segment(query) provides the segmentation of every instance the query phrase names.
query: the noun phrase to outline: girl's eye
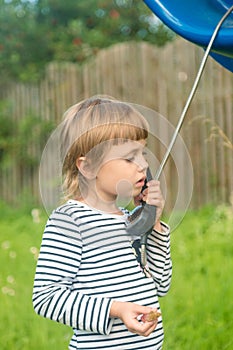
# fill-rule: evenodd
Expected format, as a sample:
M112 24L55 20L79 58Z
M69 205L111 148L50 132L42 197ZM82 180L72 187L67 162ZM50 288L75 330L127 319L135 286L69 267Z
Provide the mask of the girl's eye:
M133 162L135 158L132 156L133 157L128 157L124 159L128 162Z

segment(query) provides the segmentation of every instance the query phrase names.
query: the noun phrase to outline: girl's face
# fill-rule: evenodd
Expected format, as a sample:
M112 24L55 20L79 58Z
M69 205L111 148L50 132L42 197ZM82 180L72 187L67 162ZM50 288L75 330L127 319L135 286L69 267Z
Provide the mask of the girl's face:
M106 202L116 201L117 198L130 198L135 197L140 194L142 188L145 182L148 164L145 158L145 149L146 141L144 140L137 141L127 140L127 141L118 145L113 145L107 153L101 165L97 171L95 181L95 187L96 193L99 199Z

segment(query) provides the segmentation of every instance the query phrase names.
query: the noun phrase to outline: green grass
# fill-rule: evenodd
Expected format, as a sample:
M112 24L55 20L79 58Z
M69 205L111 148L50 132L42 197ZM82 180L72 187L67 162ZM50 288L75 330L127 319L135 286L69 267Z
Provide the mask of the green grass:
M233 269L233 211L229 208L223 206L215 208L204 208L197 212L189 212L181 224L172 234L173 279L171 288L167 296L160 300L164 319L165 337L164 350L216 350L233 349L232 335L233 331L233 283L232 279ZM31 302L32 289L37 257L46 216L42 215L40 223L34 223L30 212L11 210L4 205L0 204L1 213L0 224L0 296L0 350L47 350L51 349L62 350L67 349L72 330L67 327L42 318L35 314Z
M232 315L233 309L233 283L232 279L233 271L233 210L220 205L217 209L206 208L197 212L187 214L181 225L172 235L173 278L171 288L168 295L161 300L165 329L165 337L164 350L170 350L216 350L233 349L233 319Z
M40 245L42 233L46 219L45 214L41 219L41 223L34 223L31 214L29 214L12 211L1 205L0 233L0 248L1 252L0 257L0 291L1 295L0 300L0 350L47 350L51 349L62 350L67 349L67 345L72 332L68 327L45 319L35 314L32 305L32 293L33 281L36 264L36 259Z

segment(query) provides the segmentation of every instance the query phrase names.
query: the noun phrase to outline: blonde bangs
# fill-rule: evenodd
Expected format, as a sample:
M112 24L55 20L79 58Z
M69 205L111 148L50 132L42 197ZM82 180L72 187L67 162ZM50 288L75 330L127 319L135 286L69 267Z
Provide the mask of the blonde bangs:
M97 145L98 145L106 141L113 141L112 144L116 144L128 141L129 140L137 141L148 138L148 131L131 124L114 123L110 123L101 126L95 127L80 137L86 141L84 142L79 142L79 144L86 145L84 155Z
M117 124L110 124L103 126L102 127L100 132L102 133L103 138L110 139L117 139L132 140L137 141L142 139L146 139L148 136L148 131L145 129L141 127L132 124L128 124L124 123L125 124L119 123L115 123Z

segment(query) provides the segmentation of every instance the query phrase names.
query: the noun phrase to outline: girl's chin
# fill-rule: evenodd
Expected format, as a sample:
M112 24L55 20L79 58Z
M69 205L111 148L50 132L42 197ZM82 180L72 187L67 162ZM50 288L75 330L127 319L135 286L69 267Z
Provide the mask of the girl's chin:
M139 186L135 186L134 191L135 195L140 195L142 191L143 185Z

